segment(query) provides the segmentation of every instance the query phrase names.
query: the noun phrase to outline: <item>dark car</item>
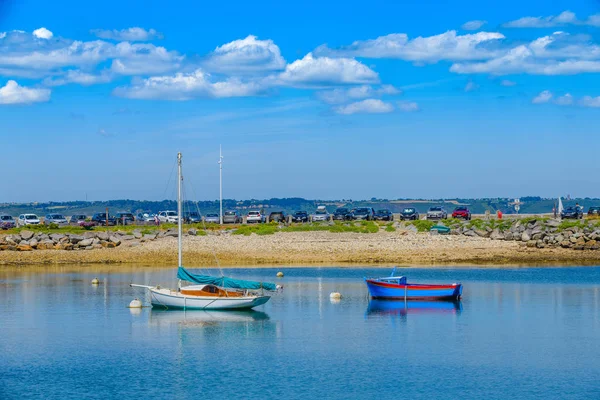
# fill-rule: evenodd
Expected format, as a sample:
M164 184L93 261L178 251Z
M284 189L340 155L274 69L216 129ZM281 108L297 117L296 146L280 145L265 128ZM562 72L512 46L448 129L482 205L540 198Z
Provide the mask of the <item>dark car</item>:
M587 214L589 215L587 216L600 216L600 207L596 206L591 206L593 207L590 207Z
M351 213L349 209L347 208L340 208L336 209L333 215L333 219L336 220L347 220L351 219Z
M107 217L106 213L102 212L103 213L96 213L92 216L91 221L95 223L96 225L105 226L112 226L116 225L116 220L114 216L109 215L107 219Z
M197 223L202 221L201 215L197 212L193 211L189 212L184 212L183 215L183 222L187 224L193 223Z
M564 219L582 219L583 215L583 214L580 208L576 207L568 207L562 211L561 214L561 218Z
M379 209L375 214L374 219L378 221L393 221L393 215L391 211L387 209Z
M128 212L118 212L115 216L116 223L119 225L128 225L134 222L135 218L133 214Z
M286 217L287 219L285 212L281 211L277 211L275 212L271 212L269 216L269 222L286 222Z
M73 225L80 225L87 220L87 216L82 214L77 214L79 215L74 215L70 217L69 223Z
M309 220L309 216L307 212L305 211L296 211L292 216L292 221L294 222L301 223L308 222Z
M467 207L456 207L453 212L452 214L452 218L462 218L466 220L471 220L471 213Z
M359 207L361 208L356 208L352 213L352 219L355 220L365 220L369 221L374 219L375 213L373 208L369 207Z
M401 221L402 220L419 220L420 216L416 208L412 207L407 207L409 208L404 208L400 214Z
M8 229L15 228L16 224L16 223L13 217L9 215L0 215L0 229Z

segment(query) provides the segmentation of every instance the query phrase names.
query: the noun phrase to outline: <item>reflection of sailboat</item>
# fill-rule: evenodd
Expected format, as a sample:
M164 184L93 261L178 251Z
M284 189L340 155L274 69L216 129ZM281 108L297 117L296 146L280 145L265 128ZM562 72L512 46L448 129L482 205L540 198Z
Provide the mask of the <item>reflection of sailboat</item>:
M264 321L269 320L269 316L265 313L251 310L247 311L206 311L200 310L184 311L180 310L172 311L157 309L153 309L150 314L149 321L151 324L164 325L173 325L192 326L196 325L200 326L218 323L242 323L258 321Z
M424 314L428 313L451 314L459 314L462 310L462 304L460 300L456 301L405 301L383 300L370 300L367 310L367 315L394 315L405 316L409 314Z
M166 309L226 310L238 310L249 309L266 303L271 297L261 294L265 290L274 291L278 288L274 283L269 283L238 280L225 277L216 277L193 274L186 270L182 265L182 182L181 153L178 153L177 161L178 165L178 272L178 279L198 284L182 287L178 290L174 290L155 286L131 284L132 287L141 287L149 290L153 307L160 307Z

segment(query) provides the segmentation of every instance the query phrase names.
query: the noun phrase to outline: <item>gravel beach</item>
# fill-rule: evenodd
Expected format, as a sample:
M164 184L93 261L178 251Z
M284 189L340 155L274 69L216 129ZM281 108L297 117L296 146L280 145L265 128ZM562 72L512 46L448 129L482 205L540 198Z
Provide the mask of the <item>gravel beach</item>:
M206 236L187 236L184 240L184 264L192 266L204 266L215 265L217 257L222 266L300 265L392 265L424 266L444 265L600 265L600 251L578 251L560 248L530 248L519 242L492 240L485 238L450 235L434 235L404 231L390 232L381 231L373 234L317 232L281 232L271 235L252 235L210 234ZM172 236L158 240L139 243L134 246L122 245L116 248L106 248L83 251L43 250L24 252L0 252L0 265L66 264L89 263L134 263L148 265L174 265L177 261L177 239Z

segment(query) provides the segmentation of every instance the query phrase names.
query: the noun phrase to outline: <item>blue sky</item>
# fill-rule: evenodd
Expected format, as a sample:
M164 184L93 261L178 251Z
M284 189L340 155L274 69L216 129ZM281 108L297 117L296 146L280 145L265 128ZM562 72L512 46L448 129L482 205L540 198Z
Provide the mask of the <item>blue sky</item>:
M600 145L600 1L506 1L493 6L480 1L445 2L439 1L304 2L300 6L274 1L212 3L148 1L60 2L0 1L0 142L3 148L3 180L0 202L131 198L157 200L173 195L167 186L177 150L183 153L186 178L199 200L218 198L218 148L223 145L225 198L305 197L310 198L489 197L530 195L600 197L597 156Z

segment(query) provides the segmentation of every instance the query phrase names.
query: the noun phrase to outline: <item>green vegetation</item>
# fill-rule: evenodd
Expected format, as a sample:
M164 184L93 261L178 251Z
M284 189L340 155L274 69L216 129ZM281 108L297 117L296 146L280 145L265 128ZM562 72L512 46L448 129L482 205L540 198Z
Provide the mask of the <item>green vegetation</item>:
M253 233L260 235L267 235L274 234L278 230L278 226L273 224L257 224L255 225L242 225L236 230L232 232L232 234L249 236Z
M232 234L244 235L248 236L255 232L258 235L266 235L273 234L277 232L300 232L323 231L338 233L352 232L355 233L375 233L379 231L379 225L371 221L339 222L337 220L334 224L324 223L317 223L295 224L279 228L279 225L275 223L268 224L246 225L239 226Z
M407 224L415 226L417 228L418 232L428 232L435 224L436 226L436 222L428 220L413 220L415 221L411 221Z
M388 232L395 232L396 230L396 229L393 225L393 223L389 222L391 223L386 224L386 226L385 231Z

